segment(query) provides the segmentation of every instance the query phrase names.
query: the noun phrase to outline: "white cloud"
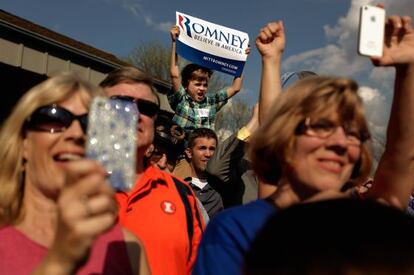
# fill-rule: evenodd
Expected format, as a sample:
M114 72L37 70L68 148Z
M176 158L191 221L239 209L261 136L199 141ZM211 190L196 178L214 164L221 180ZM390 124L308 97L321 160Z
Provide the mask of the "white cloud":
M365 109L365 113L367 118L372 124L372 125L376 127L376 130L381 130L378 128L385 128L388 119L389 111L389 105L386 101L386 97L379 92L379 90L370 88L370 87L363 86L359 88L358 93L363 100Z
M392 94L393 92L393 82L395 74L395 70L393 68L387 67L388 68L380 67L374 67L376 68L372 69L368 77L370 82L381 88L381 91L382 89L384 95L387 94Z
M389 112L389 103L386 102L386 97L379 92L379 90L370 88L370 87L363 86L359 89L358 93L361 97L363 99L365 112L368 123L369 128L372 138L372 146L374 157L374 168L377 164L384 150L385 141L386 125L388 120Z
M151 16L149 15L145 15L144 18L146 25L156 30L164 32L169 32L174 23L169 21L165 22L155 22L153 21Z

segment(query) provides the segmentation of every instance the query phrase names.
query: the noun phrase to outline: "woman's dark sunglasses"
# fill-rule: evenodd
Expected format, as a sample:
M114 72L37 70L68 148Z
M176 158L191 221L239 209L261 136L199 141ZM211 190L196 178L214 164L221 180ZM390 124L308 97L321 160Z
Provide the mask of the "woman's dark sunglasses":
M50 132L51 133L62 132L69 128L74 120L78 120L84 133L86 133L87 126L88 122L88 114L75 115L66 109L55 105L56 104L52 105L41 107L35 110L29 118L25 122L24 126L25 130Z
M111 96L110 99L121 100L135 103L137 106L139 113L150 117L154 117L159 111L159 106L155 103L151 101L147 100L134 98L135 97L116 95L118 96Z

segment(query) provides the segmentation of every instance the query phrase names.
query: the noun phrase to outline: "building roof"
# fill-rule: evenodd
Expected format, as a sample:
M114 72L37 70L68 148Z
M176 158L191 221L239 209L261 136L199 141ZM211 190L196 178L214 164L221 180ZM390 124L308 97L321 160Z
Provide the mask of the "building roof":
M103 51L81 42L73 39L41 26L22 18L18 17L3 10L0 10L0 22L6 25L8 25L16 30L31 36L37 37L38 39L42 39L46 42L52 43L60 46L65 48L70 51L74 51L80 53L82 52L87 55L99 59L103 62L108 63L112 63L115 67L124 66L129 64L119 59L114 55L110 53Z
M42 75L52 76L56 71L65 70L70 70L75 71L93 83L98 84L111 70L124 66L131 66L131 64L121 60L111 53L106 52L71 38L12 14L0 9L0 62L14 67L19 68ZM168 82L152 78L155 87L160 92L161 108L168 111L172 112L165 95L172 85Z

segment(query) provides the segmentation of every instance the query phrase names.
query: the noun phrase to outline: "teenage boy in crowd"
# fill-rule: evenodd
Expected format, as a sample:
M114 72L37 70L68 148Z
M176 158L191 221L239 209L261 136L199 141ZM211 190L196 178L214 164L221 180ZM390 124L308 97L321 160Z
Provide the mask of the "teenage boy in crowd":
M201 202L206 210L210 218L211 218L217 213L223 210L223 203L220 194L214 189L212 185L218 187L222 184L218 179L207 173L206 169L208 162L213 155L217 146L217 136L213 130L206 128L197 128L189 135L188 142L188 146L185 151L186 156L190 164L191 170L191 176L185 179L191 186L197 197Z

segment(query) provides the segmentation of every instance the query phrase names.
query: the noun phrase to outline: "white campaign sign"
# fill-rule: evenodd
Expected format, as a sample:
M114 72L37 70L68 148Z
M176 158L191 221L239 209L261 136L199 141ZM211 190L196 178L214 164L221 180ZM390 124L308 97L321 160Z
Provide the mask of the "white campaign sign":
M236 76L240 76L247 58L247 54L245 52L249 45L249 38L247 33L232 29L193 17L180 12L176 12L176 23L180 29L180 34L177 41L177 53L187 59L202 66Z

